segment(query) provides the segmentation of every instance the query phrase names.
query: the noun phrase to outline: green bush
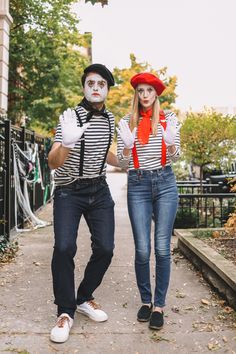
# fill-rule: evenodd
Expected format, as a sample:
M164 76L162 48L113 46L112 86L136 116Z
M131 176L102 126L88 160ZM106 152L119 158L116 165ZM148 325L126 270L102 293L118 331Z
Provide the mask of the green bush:
M182 208L178 210L177 213L175 221L174 228L194 228L198 226L198 212L196 209Z

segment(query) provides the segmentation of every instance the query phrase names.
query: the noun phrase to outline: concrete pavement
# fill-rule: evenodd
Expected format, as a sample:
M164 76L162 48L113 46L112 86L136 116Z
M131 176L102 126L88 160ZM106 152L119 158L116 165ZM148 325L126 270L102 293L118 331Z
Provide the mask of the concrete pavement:
M182 354L197 353L208 353L212 351L219 353L236 353L236 315L210 288L198 273L194 270L192 265L177 252L173 253L172 273L165 314L165 327L159 331L152 331L148 329L147 323L139 323L136 319L136 314L140 304L140 300L136 285L134 270L134 248L130 225L127 212L126 199L126 173L108 173L108 179L116 206L116 243L115 254L111 265L105 276L102 284L95 292L95 298L109 315L109 320L104 323L96 323L77 313L69 340L62 344L56 344L49 341L49 333L56 320L53 298L50 266L53 242L53 231L52 226L22 234L18 237L20 249L16 258L13 262L0 268L0 353L40 354L59 353L106 354L110 353L139 354L152 354L161 352ZM81 222L78 239L78 250L75 258L76 266L76 285L81 280L86 263L90 255L90 239L88 229L84 221ZM52 221L52 203L46 206L39 214L40 218L48 221ZM152 276L154 282L154 263L152 254ZM173 235L172 246L175 247L177 239Z

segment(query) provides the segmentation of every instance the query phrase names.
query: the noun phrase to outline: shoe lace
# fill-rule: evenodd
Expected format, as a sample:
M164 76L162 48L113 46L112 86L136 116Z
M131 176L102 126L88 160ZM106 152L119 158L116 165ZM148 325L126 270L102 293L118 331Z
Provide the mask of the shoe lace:
M100 309L100 305L95 302L96 301L91 300L87 302L89 303L88 304L94 309Z
M68 324L69 322L69 318L66 316L61 316L63 317L59 317L57 322L57 326L60 328L63 328L67 320Z

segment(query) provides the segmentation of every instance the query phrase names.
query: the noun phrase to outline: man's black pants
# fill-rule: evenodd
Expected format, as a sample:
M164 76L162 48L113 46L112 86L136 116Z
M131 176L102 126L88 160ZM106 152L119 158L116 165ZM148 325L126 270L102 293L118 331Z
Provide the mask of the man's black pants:
M99 177L97 178L79 180L67 186L56 187L54 199L54 229L55 239L52 264L53 287L55 299L55 303L58 307L58 315L66 311L73 319L76 305L93 299L93 292L100 284L107 269L111 262L114 246L114 202L111 196L105 177ZM74 270L74 259L77 249L77 237L80 220L83 214L91 234L91 242L92 254L84 272L84 277L77 291L77 299L75 295ZM80 235L78 238L78 250L80 243Z

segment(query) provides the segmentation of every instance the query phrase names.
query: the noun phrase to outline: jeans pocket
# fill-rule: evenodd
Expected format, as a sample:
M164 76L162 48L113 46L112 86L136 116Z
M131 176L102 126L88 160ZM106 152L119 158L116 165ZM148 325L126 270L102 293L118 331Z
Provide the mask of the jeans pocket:
M168 182L166 183L171 183L175 184L176 182L176 180L174 172L171 170L164 170L161 176L162 176L163 181Z
M103 179L99 182L102 187L108 187L108 183L107 183L106 179Z

